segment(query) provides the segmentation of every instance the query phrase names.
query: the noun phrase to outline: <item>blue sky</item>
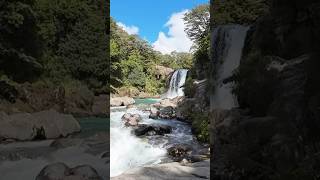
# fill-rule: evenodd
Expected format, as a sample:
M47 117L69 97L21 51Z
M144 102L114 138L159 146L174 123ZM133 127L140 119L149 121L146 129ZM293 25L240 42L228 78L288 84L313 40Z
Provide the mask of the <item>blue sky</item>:
M159 1L153 0L111 0L111 15L124 29L133 34L138 34L141 38L146 39L149 43L159 47L158 50L162 52L161 47L164 52L172 50L184 51L180 48L175 49L174 44L178 44L179 42L184 43L189 47L190 44L182 35L180 31L183 29L183 25L180 20L185 12L184 10L191 9L199 4L208 3L209 0L163 0Z

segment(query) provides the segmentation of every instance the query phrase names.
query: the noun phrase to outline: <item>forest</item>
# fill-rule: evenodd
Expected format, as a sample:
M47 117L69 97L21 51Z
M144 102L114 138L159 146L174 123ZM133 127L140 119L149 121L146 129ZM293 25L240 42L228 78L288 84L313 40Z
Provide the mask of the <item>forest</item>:
M108 37L106 28L107 20L107 6L105 1L95 0L72 0L68 1L30 0L15 0L13 1L1 1L0 6L1 10L0 21L0 78L10 83L22 83L26 82L35 83L40 83L53 87L59 85L66 87L70 87L76 84L86 86L96 94L109 93L109 65L107 49L108 47Z

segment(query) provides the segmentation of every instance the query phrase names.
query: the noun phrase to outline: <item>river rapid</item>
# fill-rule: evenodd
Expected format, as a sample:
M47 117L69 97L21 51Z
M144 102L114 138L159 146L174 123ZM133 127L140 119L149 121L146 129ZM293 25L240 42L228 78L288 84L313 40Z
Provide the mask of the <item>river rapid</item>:
M111 109L110 120L110 176L112 177L117 176L128 170L145 165L150 165L164 163L172 161L167 154L167 149L175 144L188 144L196 150L202 147L200 144L192 134L190 125L188 124L174 119L170 120L159 119L155 120L149 118L149 112L145 110L148 109L150 105L150 100L146 99L145 102L141 102L134 107L130 109L117 107ZM125 113L138 114L142 117L142 121L138 124L169 125L173 130L170 134L138 137L132 132L133 128L125 126L121 118Z

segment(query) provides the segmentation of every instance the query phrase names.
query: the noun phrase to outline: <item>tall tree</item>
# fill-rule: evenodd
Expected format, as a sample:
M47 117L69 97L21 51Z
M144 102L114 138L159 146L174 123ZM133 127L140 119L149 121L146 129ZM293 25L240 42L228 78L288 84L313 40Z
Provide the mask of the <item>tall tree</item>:
M190 39L196 42L198 42L208 34L209 30L209 19L210 21L209 5L207 4L202 4L204 5L200 5L194 8L190 11L186 13L184 19L186 26L185 31Z

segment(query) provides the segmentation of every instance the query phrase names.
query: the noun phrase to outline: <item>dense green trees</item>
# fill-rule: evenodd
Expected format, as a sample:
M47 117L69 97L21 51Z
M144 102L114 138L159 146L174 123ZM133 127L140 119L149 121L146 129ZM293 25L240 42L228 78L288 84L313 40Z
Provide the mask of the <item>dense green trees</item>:
M107 93L109 80L109 65L107 49L108 45L108 39L106 31L106 8L106 4L99 0L61 0L57 1L45 0L13 0L11 1L0 1L0 9L0 72L0 76L7 75L11 80L20 82L37 80L50 82L56 85L67 82L74 81L80 81L94 91L98 93Z
M191 70L191 74L193 78L198 79L204 79L206 76L206 72L208 72L208 63L210 62L209 57L210 37L209 33L210 25L210 21L209 4L204 4L196 7L189 11L184 18L186 26L185 31L190 39L192 39L194 43L193 48L193 64Z
M115 91L118 87L118 89L122 87L133 88L137 91L144 91L153 94L158 94L161 86L163 86L163 82L155 83L151 83L156 81L153 68L157 61L157 54L147 42L141 39L135 35L131 35L127 34L124 30L119 27L112 18L110 24L111 26L110 52L111 58L111 74L110 72L111 80L111 85Z
M14 80L19 81L24 81L28 79L32 79L36 76L38 76L41 71L41 66L38 62L38 59L41 55L41 48L38 34L37 33L36 17L36 13L33 8L34 4L34 0L16 1L1 1L0 4L0 75L5 75Z
M45 54L46 68L48 73L47 76L54 78L55 81L60 81L67 77L83 81L91 88L97 91L107 91L108 77L108 59L107 48L108 44L107 37L105 30L105 20L101 2L97 0L91 1L81 0L59 1L37 0L36 4L39 20L38 26L40 30L39 33L43 39L45 44Z
M184 19L186 26L185 31L190 39L196 42L197 43L195 44L200 43L201 39L205 38L205 37L209 32L209 23L210 18L209 5L207 4L203 4L194 8L185 15Z
M165 79L156 79L155 65L160 65L172 68L174 69L185 68L189 69L192 65L192 53L174 52L166 55L154 50L149 43L134 35L130 35L120 28L112 18L110 23L111 27L110 51L111 59L111 85L114 90L123 88L121 87L127 87L124 89L133 89L136 91L140 91L152 94L159 94L163 93L165 86Z
M190 53L182 52L178 52L174 51L170 54L159 54L158 56L160 61L159 64L161 64L161 65L175 69L179 69L183 68L185 69L189 69L192 67L193 63L193 55Z
M262 15L267 12L269 7L268 4L269 0L227 0L229 1L221 0L215 0L211 2L213 3L212 7L213 7L211 12L212 20L212 24L213 26L232 23L247 25L251 24L257 20Z

